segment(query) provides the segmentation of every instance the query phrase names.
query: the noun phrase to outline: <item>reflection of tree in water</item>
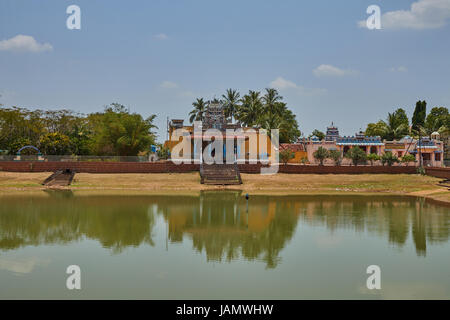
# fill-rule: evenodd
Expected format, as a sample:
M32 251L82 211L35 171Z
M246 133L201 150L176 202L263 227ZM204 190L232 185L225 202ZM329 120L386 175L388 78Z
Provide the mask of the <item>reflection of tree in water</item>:
M144 243L153 245L151 234L154 224L154 210L163 215L168 225L168 237L171 242L181 242L186 234L190 238L196 251L205 252L208 260L219 261L230 261L241 258L248 260L263 260L270 269L276 267L280 260L280 252L293 236L299 217L302 224L314 226L325 226L332 232L341 229L351 229L356 232L374 234L388 239L389 243L401 247L411 238L414 243L418 255L425 255L429 244L447 242L450 236L450 216L448 208L411 198L388 197L322 196L251 196L247 214L245 198L238 193L206 193L201 196L102 197L98 196L81 197L53 194L49 197L2 197L0 209L0 249L7 250L23 246L59 243L68 243L86 238L98 240L103 246L119 253L129 246L138 246Z
M159 202L159 209L169 224L169 239L173 242L182 241L184 233L192 238L194 248L198 251L205 251L208 260L219 261L231 261L242 257L248 260L261 260L266 262L268 268L274 268L280 260L279 253L293 234L297 223L297 217L292 209L291 211L282 200L275 200L271 197L255 197L254 202L251 198L247 214L246 209L246 201L240 194L219 192L221 193L206 193L197 198L186 199L175 204L169 200L165 203Z
M382 235L387 234L389 243L401 247L405 245L410 233L418 255L426 255L427 242L431 244L448 241L450 237L450 217L448 208L434 205L426 201L409 197L367 196L354 197L350 196L330 197L306 197L299 207L304 221L310 224L324 224L332 231L336 229L351 228L358 232L365 231Z
M0 209L0 249L14 249L22 246L59 243L67 243L84 238L97 239L104 247L112 249L116 253L121 252L126 246L137 246L144 242L153 245L151 234L154 222L153 213L148 213L148 205L141 201L133 201L128 198L90 197L69 198L63 197L35 197L37 198L3 199Z

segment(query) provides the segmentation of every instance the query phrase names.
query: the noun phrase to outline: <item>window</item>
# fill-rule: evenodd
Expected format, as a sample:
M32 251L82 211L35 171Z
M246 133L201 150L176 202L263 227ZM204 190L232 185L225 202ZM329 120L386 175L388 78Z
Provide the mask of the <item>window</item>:
M435 153L435 161L441 161L441 154L439 153Z
M398 151L398 157L402 157L402 152L400 151Z

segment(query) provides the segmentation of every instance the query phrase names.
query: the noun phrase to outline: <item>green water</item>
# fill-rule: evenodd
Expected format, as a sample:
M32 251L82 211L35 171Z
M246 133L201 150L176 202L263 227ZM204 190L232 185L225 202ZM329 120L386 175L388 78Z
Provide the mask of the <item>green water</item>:
M52 298L65 299L95 298L142 299L345 299L450 298L450 209L420 199L403 197L333 196L251 196L247 206L245 198L240 193L205 193L200 196L75 196L70 192L49 192L44 196L0 197L0 299ZM66 285L66 267L77 264L81 269L81 290L67 290ZM381 269L381 290L369 290L366 286L368 265L378 265Z

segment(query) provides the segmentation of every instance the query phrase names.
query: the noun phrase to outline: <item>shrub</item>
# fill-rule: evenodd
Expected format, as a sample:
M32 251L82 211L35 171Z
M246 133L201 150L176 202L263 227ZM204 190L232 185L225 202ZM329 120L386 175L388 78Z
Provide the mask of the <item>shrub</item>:
M406 164L406 166L408 166L410 162L416 162L416 157L414 155L408 154L406 154L402 157L401 162Z
M295 153L288 149L284 149L286 150L282 150L279 154L281 162L285 165L287 164L289 160L294 158L295 157Z
M341 156L341 152L337 150L329 150L328 153L329 153L328 157L333 160L335 165L338 166L341 164L341 160L342 160Z
M322 166L325 159L328 158L329 154L328 150L322 147L319 147L313 154L314 158L320 162L318 163Z
M391 166L395 163L398 163L399 161L399 160L393 153L389 151L382 155L381 160L383 165L388 164L386 165Z
M371 165L373 166L373 163L376 161L380 160L382 158L378 155L373 153L368 155L367 156L367 160L369 160Z
M357 146L348 150L346 154L345 153L345 157L351 159L353 164L356 166L360 163L364 163L367 161L367 157L366 153L362 149Z

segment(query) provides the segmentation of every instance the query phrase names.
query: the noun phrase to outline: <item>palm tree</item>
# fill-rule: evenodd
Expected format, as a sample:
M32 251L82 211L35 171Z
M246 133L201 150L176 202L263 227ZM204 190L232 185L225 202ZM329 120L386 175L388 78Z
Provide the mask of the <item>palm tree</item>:
M195 102L192 103L192 104L194 108L189 114L190 116L189 120L190 122L191 123L195 121L203 121L204 115L204 113L206 110L207 103L202 99L204 98L197 98Z
M233 122L233 118L235 115L239 106L238 104L240 100L240 93L233 89L227 89L226 94L221 96L222 97L224 101L225 115L227 118L231 117L231 122Z
M253 126L257 124L262 112L262 103L260 95L260 92L250 90L248 94L244 96L241 100L242 104L238 109L237 118L243 124L247 126Z
M400 139L409 134L409 124L407 119L406 114L403 109L398 109L392 113L388 113L388 117L386 122L388 133L387 131L387 136L389 140Z
M281 106L279 104L283 98L283 97L279 95L277 90L272 88L266 88L266 93L262 98L264 105L265 111L271 116L281 110L277 110L277 106Z

